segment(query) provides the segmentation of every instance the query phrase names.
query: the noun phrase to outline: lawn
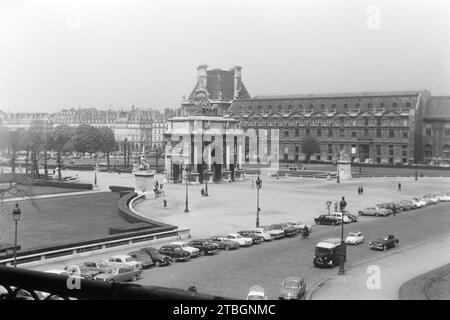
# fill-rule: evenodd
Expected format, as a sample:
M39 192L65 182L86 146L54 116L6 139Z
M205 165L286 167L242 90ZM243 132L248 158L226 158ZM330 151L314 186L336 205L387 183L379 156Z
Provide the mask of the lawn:
M19 244L25 249L67 243L84 240L87 238L102 237L109 235L109 227L129 225L119 214L116 205L118 194L109 192L84 195L33 200L35 201L20 201L19 205L22 213L19 225ZM14 239L14 225L11 214L14 203L2 203L0 218L0 236L2 241L12 243Z

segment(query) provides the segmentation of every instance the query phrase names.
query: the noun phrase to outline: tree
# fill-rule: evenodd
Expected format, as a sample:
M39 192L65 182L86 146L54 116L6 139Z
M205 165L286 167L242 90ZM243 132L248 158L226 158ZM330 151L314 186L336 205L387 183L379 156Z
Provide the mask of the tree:
M305 136L301 142L301 151L306 155L306 159L309 164L311 156L311 155L320 152L320 142L317 138L307 135L309 136Z
M164 150L160 147L155 147L154 149L153 156L155 159L155 165L157 169L158 165L158 164L160 157L161 159L164 154Z
M61 174L61 166L62 168L61 153L64 151L69 151L73 148L72 139L75 131L72 127L65 125L57 125L53 131L53 136L51 140L52 144L52 148L57 151L58 178L60 181L62 177Z
M27 131L26 138L27 149L31 151L31 178L39 178L39 153L45 150L46 144L46 132L45 134L46 123L42 121L33 121Z
M8 132L7 143L8 147L11 152L11 157L10 162L13 175L16 171L16 164L17 152L25 148L24 142L25 140L25 135L26 131L22 128L20 128L13 131L12 130Z
M101 127L98 129L100 141L100 146L99 150L105 154L107 159L107 170L109 170L110 166L110 154L118 149L118 145L116 142L114 133L112 129L108 127Z
M73 144L75 151L83 153L90 153L90 154L98 152L100 148L100 144L99 131L98 129L92 126L84 124L80 124L75 130Z

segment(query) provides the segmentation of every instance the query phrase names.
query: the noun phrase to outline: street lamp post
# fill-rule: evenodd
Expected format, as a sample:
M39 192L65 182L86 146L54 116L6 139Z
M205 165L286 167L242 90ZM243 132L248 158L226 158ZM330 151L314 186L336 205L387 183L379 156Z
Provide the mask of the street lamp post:
M188 185L189 181L188 174L188 167L186 164L185 169L185 176L186 192L185 204L185 208L184 212L186 213L189 213L188 204Z
M344 215L345 207L343 206L342 205L340 209L341 213L341 250L339 260L339 269L338 274L340 275L344 275L345 273L345 267L346 245L344 239Z
M258 175L258 177L256 181L257 197L257 210L256 223L256 227L259 228L260 223L259 214L261 210L259 204L259 190L261 189L262 185L262 181Z
M415 181L419 180L418 179L417 164L416 162L415 164Z
M13 261L13 266L16 267L17 248L17 239L18 223L19 219L20 221L21 211L17 202L14 209L13 209L12 215L13 213L13 219L15 223L15 240L14 244Z

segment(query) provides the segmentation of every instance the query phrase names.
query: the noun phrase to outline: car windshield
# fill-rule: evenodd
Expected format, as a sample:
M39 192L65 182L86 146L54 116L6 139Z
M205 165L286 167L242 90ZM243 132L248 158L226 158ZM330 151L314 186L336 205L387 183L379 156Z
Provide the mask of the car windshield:
M389 236L387 235L380 235L379 239L380 238L382 240L388 240Z
M290 288L298 288L299 286L299 282L295 280L285 280L283 284L283 287Z
M319 255L323 255L330 254L331 252L331 250L327 248L320 247L316 247L316 254Z
M133 258L130 257L125 259L126 262L130 262L133 261Z
M349 236L352 237L357 237L358 235L358 233L349 233Z
M116 271L117 270L113 268L109 268L105 270L105 273L112 274L114 274Z

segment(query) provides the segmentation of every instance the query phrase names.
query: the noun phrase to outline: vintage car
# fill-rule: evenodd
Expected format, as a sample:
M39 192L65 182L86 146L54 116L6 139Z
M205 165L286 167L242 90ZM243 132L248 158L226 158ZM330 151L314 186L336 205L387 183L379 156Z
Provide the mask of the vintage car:
M369 245L370 249L377 250L382 250L386 251L387 249L394 248L399 244L399 239L395 238L393 235L389 234L384 234L379 236L376 240L372 241L369 242Z
M272 241L273 239L273 238L270 233L269 233L262 228L254 228L254 229L249 230L255 234L263 237L264 241Z
M273 239L279 239L284 238L285 234L283 230L275 229L274 229L269 226L260 226L264 231L270 234Z
M338 218L338 217L331 215L320 215L319 217L314 219L315 223L318 225L330 225L334 226L342 224L341 219Z
M228 251L229 250L235 249L239 248L239 244L235 241L233 241L225 236L223 235L217 235L210 237L210 239L213 243L215 243L219 245L219 249Z
M282 230L284 233L285 237L291 237L296 235L300 232L298 232L299 229L295 227L289 226L288 224L284 224L283 223L279 224L275 224L268 226L273 230Z
M178 246L178 248L187 251L191 256L192 257L196 257L200 255L200 250L198 249L188 245L187 242L179 241L171 243L171 245L176 246Z
M282 300L298 300L303 299L305 298L306 288L306 282L303 278L297 277L288 277L283 281L280 289L279 290L279 299Z
M440 202L446 202L450 201L450 194L444 193L440 193L436 195Z
M84 262L79 266L85 268L91 272L95 272L100 273L105 272L109 267L107 263L103 261L98 262L86 261L88 262Z
M337 238L330 238L321 241L316 245L315 250L315 254L313 260L314 267L327 268L331 268L339 264L341 255L345 248L341 243L341 239Z
M310 233L312 232L312 226L308 224L304 224L304 223L300 221L294 222L295 221L290 221L285 224L287 224L298 229L298 233L302 232L302 231L305 227L305 225Z
M432 201L430 202L433 204L437 204L439 201L439 197L433 194L427 194L422 197L426 200Z
M414 202L412 203L415 203L417 208L421 208L426 206L427 205L426 201L425 201L422 199L418 197L416 197L410 200Z
M363 215L380 216L385 216L383 217L389 216L392 212L391 210L387 209L377 206L373 206L371 207L367 207L358 211L359 215Z
M228 234L226 237L231 240L236 242L241 246L245 247L247 246L251 246L253 243L253 239L251 238L240 236L242 235L235 233L237 234Z
M93 279L97 280L102 281L110 283L118 282L135 281L139 279L142 275L142 270L137 270L127 265L123 265L117 268L111 267L105 272L98 275Z
M64 268L65 272L66 271L71 275L77 275L84 279L92 279L100 273L100 271L91 269L83 265L69 265Z
M249 292L247 296L247 300L267 300L267 296L263 287L256 285L254 286L252 286L249 290Z
M345 238L345 242L346 244L350 244L357 245L364 242L364 237L362 233L363 232L355 231L353 232L349 232L348 236Z
M190 260L191 256L189 252L182 249L177 245L165 245L160 248L159 252L164 255L169 256L173 262Z
M161 254L158 249L151 247L146 247L139 250L146 252L151 258L156 268L157 267L168 265L171 263L171 259L169 256Z
M261 243L265 241L263 236L257 234L253 231L249 230L240 230L242 231L238 231L237 233L244 237L250 238L253 240L253 244L257 244Z
M128 256L132 257L135 261L141 262L143 268L149 268L154 265L154 263L150 255L144 251L140 250L136 250L138 251L133 251L128 253Z
M143 268L142 263L142 262L134 260L133 258L127 255L114 255L116 256L112 256L106 260L106 263L111 267L118 267L123 265L127 265L134 269L139 270Z
M200 255L212 254L216 253L219 249L219 245L215 243L210 240L204 239L196 239L198 240L193 240L188 243L189 246L196 248L200 250Z
M332 212L331 215L335 217L344 222L344 224L348 224L354 222L354 220L352 219L346 214L339 211L335 212Z
M399 201L399 204L403 210L403 211L412 210L417 208L415 204L412 201L408 200L403 200Z
M379 207L390 210L393 213L397 213L403 210L399 205L394 202L385 202L387 203L376 204L377 207Z

